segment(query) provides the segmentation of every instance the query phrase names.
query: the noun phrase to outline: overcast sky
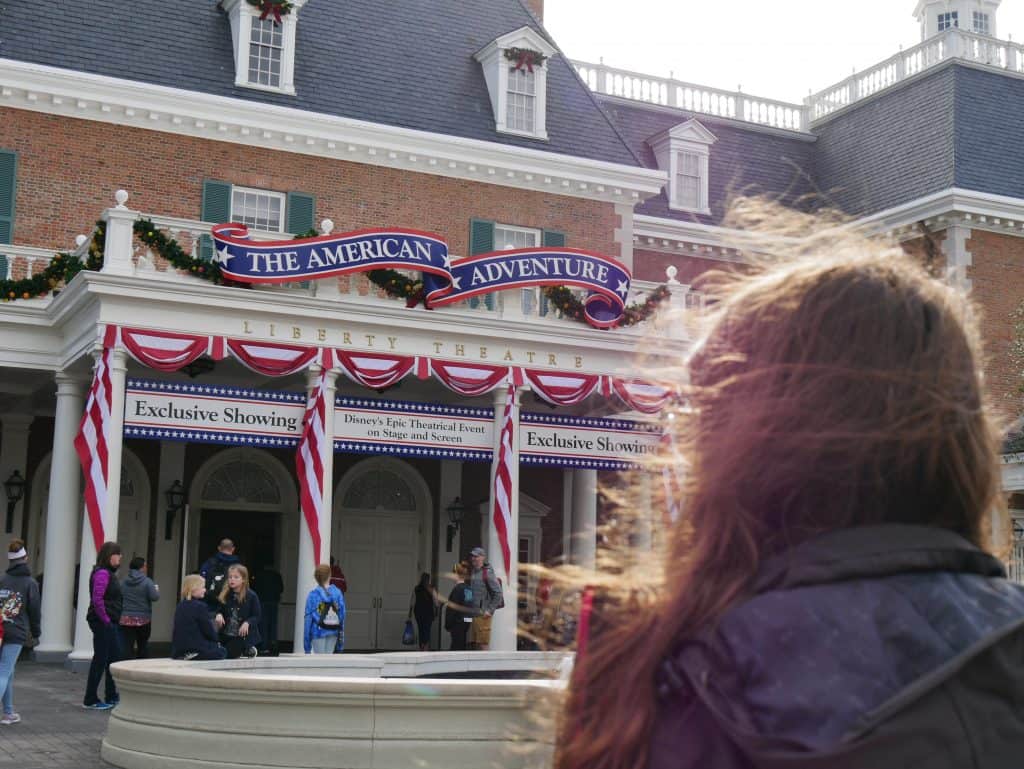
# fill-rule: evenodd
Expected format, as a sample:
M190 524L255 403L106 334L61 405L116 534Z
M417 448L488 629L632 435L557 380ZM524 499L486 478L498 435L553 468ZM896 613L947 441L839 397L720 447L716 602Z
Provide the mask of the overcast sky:
M749 94L788 101L801 101L810 90L817 91L847 77L855 67L862 70L895 54L901 44L905 49L920 42L920 29L913 15L915 0L776 0L769 2L750 0L545 0L545 25L568 57L595 62L602 56L606 65L667 77L672 72L677 79L732 90L739 85ZM1024 0L1004 0L997 16L997 37L1024 42Z

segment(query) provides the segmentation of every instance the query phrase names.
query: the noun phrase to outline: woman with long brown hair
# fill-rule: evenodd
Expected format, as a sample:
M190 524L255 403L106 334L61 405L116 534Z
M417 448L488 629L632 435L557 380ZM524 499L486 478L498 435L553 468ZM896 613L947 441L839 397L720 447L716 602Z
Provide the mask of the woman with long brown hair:
M1024 590L1007 582L1000 562L986 551L992 511L1000 507L999 435L983 395L978 327L966 298L933 279L896 248L885 251L861 243L777 262L712 282L710 324L686 364L679 417L671 422L684 476L680 520L665 531L665 561L653 589L642 593L598 585L585 652L577 662L559 723L556 769L681 769L961 767L1019 767L1024 740Z

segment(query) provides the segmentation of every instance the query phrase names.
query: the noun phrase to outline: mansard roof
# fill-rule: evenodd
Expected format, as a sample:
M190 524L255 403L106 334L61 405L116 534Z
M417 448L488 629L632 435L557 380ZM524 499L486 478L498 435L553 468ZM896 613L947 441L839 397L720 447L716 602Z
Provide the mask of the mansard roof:
M671 209L665 192L644 201L635 208L638 214L711 224L720 221L731 196L737 194L764 194L775 197L788 204L793 204L812 190L811 177L814 166L814 136L763 128L683 110L607 96L598 96L602 104L634 151L648 167L658 168L651 142L659 137L694 120L717 140L712 147L709 165L709 199L711 215L705 216Z
M309 0L298 14L294 96L236 87L231 33L227 16L214 0L111 0L101 4L38 0L6 4L0 12L0 57L337 116L633 166L641 164L561 53L548 60L547 142L497 133L483 73L472 55L499 36L526 26L551 39L520 0L422 0L398 4L376 0Z

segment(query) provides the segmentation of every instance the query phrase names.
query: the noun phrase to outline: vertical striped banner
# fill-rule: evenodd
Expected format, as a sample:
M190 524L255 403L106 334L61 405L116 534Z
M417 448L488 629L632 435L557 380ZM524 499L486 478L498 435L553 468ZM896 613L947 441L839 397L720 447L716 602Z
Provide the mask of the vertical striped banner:
M311 536L314 564L320 564L321 548L321 525L324 515L323 492L325 453L334 450L325 439L324 428L327 407L325 390L327 374L332 364L332 357L327 353L316 384L309 395L303 423L303 429L296 456L296 466L300 487L300 505Z
M108 459L107 432L110 419L112 396L110 373L112 346L105 345L96 366L79 432L73 442L82 467L85 481L84 498L94 544L97 552L105 540L104 516L107 500Z
M507 390L507 397L503 415L500 438L498 460L495 472L493 522L498 535L504 560L506 579L510 576L511 558L509 535L511 528L511 505L512 485L510 471L510 465L512 461L513 422L515 402L515 385L510 383Z

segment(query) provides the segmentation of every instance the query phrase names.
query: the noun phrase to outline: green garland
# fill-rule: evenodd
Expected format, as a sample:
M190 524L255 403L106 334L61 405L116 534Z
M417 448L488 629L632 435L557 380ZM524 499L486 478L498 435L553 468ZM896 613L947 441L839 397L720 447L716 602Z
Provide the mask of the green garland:
M294 7L293 3L288 0L247 0L248 4L256 8L262 12L261 20L270 15L274 16L275 23L280 23L280 17L289 13Z
M56 254L44 270L28 277L16 280L8 279L0 280L0 296L5 302L17 299L28 299L42 297L66 284L82 270L99 270L103 263L103 247L105 240L105 222L98 221L84 259L72 253L62 252Z
M661 285L649 294L644 301L631 304L625 307L621 319L615 327L622 327L635 325L648 319L659 309L662 304L671 298L671 293L666 285ZM544 295L553 306L565 317L581 322L585 321L584 305L571 290L563 286L556 286L543 288Z
M512 47L504 50L504 57L510 61L516 62L518 68L522 66L529 66L532 73L532 66L542 66L548 57L544 54L538 51L527 48Z
M85 259L68 252L57 253L44 270L32 276L18 280L0 280L0 297L4 301L40 297L67 284L82 270L98 271L103 267L106 224L102 220L97 222ZM250 288L251 284L234 281L224 276L219 263L193 256L146 218L134 222L133 231L141 242L156 252L174 268L219 285ZM405 300L408 307L412 307L424 300L423 280L411 278L395 269L378 269L367 272L369 280L391 297ZM631 304L625 308L619 326L631 326L650 318L672 294L663 284L650 293L643 302ZM544 297L565 317L580 322L586 322L583 303L565 286L543 288ZM297 236L296 240L320 235L314 228Z

